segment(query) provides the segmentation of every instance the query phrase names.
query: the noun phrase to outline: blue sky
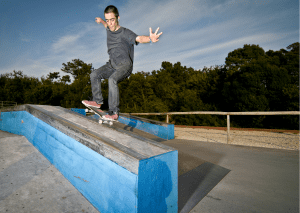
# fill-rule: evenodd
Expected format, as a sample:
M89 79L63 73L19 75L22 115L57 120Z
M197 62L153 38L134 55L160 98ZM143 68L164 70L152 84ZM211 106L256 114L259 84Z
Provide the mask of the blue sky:
M61 76L66 74L61 72L62 64L69 62L73 59L80 59L87 63L92 63L93 67L97 68L105 64L108 60L106 41L106 32L103 26L94 22L96 16L104 17L103 12L106 6L113 4L119 9L120 17L120 25L129 29L139 35L149 35L149 26L154 30L159 26L162 33L159 42L152 44L141 44L135 46L134 73L140 71L149 72L160 69L162 61L168 61L172 63L180 62L184 66L200 69L211 66L224 64L227 54L237 48L242 48L244 44L257 44L266 51L271 50L278 50L299 41L299 0L293 0L159 0L149 0L145 1L135 0L124 1L120 0L109 1L105 0L0 0L0 74L21 70L24 74L34 77L46 76L50 72L60 72Z

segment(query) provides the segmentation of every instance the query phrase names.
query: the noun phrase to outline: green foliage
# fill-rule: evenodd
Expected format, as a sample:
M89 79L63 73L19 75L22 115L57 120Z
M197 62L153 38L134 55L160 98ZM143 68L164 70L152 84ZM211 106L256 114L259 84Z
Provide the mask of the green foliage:
M68 90L65 90L66 92L63 99L60 102L63 107L70 108L72 107L79 108L84 106L81 103L82 100L90 99L91 95L91 89L90 76L92 65L93 64L87 64L82 61L83 60L77 59L75 59L71 61L73 62L68 62L67 64L63 63L63 67L61 70L72 75L74 79L73 83L70 85L66 85L68 88ZM65 76L61 80L64 84L70 80L70 79Z
M242 48L237 49L229 53L225 60L226 65L229 66L230 66L231 69L238 70L238 68L245 64L249 63L254 60L256 60L262 56L266 55L265 54L265 51L257 45L244 45L244 47Z
M86 74L90 74L92 66L92 64L87 64L82 61L83 60L77 59L73 59L72 62L67 62L67 64L63 63L63 67L61 70L64 72L71 74L74 78L75 80L79 80L84 77L88 75Z
M173 64L169 62L163 61L160 70L154 70L150 73L141 71L133 74L128 78L119 83L120 101L120 112L174 112L207 111L299 111L299 42L290 45L285 49L277 51L270 50L266 52L257 45L246 45L229 53L225 60L225 65L196 70L182 66L180 62ZM92 64L87 64L79 59L75 59L71 62L63 63L62 70L66 75L60 77L59 72L50 73L45 77L38 79L24 75L22 71L13 71L13 73L0 75L0 100L22 103L54 105L70 108L82 108L81 100L92 98L90 78ZM231 116L231 126L242 127L299 129L299 116ZM208 126L226 126L226 116L206 115L174 115L169 118L170 122L179 125ZM108 79L102 81L102 91L104 99L103 110L108 109ZM165 121L166 116L146 116L147 118Z
M290 52L283 49L275 52L270 50L266 54L260 46L253 45L251 46L247 45L228 54L226 61L226 67L227 73L224 79L224 86L222 92L222 98L224 102L223 106L218 108L224 111L299 111L299 43L294 43L287 48L292 50ZM248 127L255 127L292 128L299 129L299 118L296 116L286 116L281 118L280 116L233 116L232 122L235 126ZM280 122L284 118L286 122Z

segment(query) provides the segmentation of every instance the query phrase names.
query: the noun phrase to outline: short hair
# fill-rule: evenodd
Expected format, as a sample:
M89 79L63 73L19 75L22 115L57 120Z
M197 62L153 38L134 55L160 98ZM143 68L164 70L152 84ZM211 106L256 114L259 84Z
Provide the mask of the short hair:
M111 12L115 14L115 17L118 17L119 15L118 9L114 6L113 5L109 5L109 7L108 5L104 11L104 15L106 13L111 13Z

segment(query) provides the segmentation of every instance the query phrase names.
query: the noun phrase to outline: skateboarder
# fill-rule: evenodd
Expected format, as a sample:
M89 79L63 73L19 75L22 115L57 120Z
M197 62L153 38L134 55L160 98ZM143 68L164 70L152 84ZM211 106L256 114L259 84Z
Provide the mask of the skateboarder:
M117 120L119 116L119 92L118 83L131 75L133 69L134 53L134 44L138 46L138 43L153 43L157 42L159 37L162 33L157 34L159 29L158 27L154 34L151 28L149 28L150 34L149 36L139 36L130 30L119 25L120 16L116 7L110 4L104 11L105 21L98 17L95 18L95 22L99 24L102 23L107 32L107 45L109 57L109 61L103 66L95 70L93 70L90 76L92 91L93 101L81 101L85 105L100 108L103 103L103 99L101 89L101 79L108 79L109 94L108 95L109 112L104 118L112 120Z

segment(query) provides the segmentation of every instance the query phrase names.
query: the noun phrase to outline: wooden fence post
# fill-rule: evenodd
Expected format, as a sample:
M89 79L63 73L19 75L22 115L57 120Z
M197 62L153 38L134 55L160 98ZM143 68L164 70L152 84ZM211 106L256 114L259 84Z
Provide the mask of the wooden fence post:
M230 116L231 115L227 114L227 144L229 144L231 139L230 138Z

